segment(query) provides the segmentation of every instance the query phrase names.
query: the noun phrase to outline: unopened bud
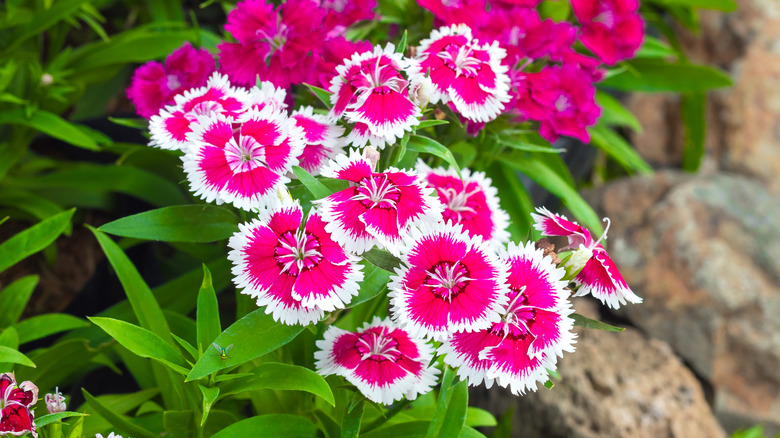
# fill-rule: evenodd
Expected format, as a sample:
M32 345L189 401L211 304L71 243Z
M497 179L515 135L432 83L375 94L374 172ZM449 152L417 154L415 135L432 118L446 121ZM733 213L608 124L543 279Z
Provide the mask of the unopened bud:
M364 149L364 156L368 159L371 164L372 169L376 169L378 163L381 156L378 150L371 146L369 146Z
M45 73L41 75L40 84L43 86L48 86L52 84L53 82L53 78L49 73Z
M578 250L574 251L571 255L566 263L566 268L568 272L574 275L583 269L587 262L592 258L593 254L592 249L585 246L581 244Z
M433 83L429 77L422 77L414 82L410 91L410 96L415 104L422 108L426 107L432 98L435 90Z

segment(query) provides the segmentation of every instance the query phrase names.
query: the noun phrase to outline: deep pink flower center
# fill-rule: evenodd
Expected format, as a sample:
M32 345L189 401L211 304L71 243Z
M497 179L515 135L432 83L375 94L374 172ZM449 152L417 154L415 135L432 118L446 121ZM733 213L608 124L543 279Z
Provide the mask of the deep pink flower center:
M607 5L602 5L598 15L593 19L593 22L600 23L604 24L608 29L613 29L615 24L615 15L613 10Z
M349 2L348 0L325 0L321 2L321 7L327 10L332 10L339 13L343 12Z
M446 47L439 55L447 67L451 69L458 76L463 75L469 78L476 77L481 69L482 61L475 57L471 47L465 46L459 46L450 44Z
M384 57L377 57L375 62L373 61L363 64L359 75L352 81L352 85L355 89L357 93L374 92L379 88L383 89L382 94L386 94L391 91L400 92L405 89L408 83L389 62L382 62Z
M437 189L442 198L443 197L448 209L452 211L459 221L464 220L464 215L469 217L476 212L473 208L467 205L470 197L478 192L479 188L471 191L459 190L451 187ZM464 214L464 213L469 213L465 215Z
M566 94L562 94L555 100L555 107L558 112L561 113L565 112L572 108L571 100L570 100L569 96L565 95Z
M169 74L168 76L167 74L167 85L168 89L173 91L174 90L175 90L182 86L181 82L177 76L173 74Z
M491 331L503 337L515 340L522 339L529 335L533 335L528 328L529 322L535 321L537 310L533 307L528 305L525 293L525 286L518 288L510 288L513 296L507 308L506 314L502 318L500 322L494 325Z
M369 208L374 207L395 209L400 197L400 190L385 174L375 174L370 177L362 179L356 189L356 193L351 199L360 201Z
M306 233L302 230L295 232L291 230L284 233L279 237L279 241L275 249L275 258L282 271L292 275L297 275L303 271L309 270L317 266L323 258L320 249L319 241L312 234Z
M518 26L513 26L510 30L508 40L510 44L515 46L519 44L521 39L523 39L526 35L523 29Z
M438 263L430 270L426 272L427 276L424 284L431 288L433 293L438 297L444 300L450 301L464 290L470 281L468 268L459 262L454 262L444 261Z
M247 136L238 136L238 140L230 141L225 148L225 154L227 162L231 170L235 173L252 170L258 167L267 167L265 152L265 147L253 137Z
M381 333L371 331L362 333L358 337L355 346L358 352L361 356L361 360L372 360L380 362L385 361L397 361L401 355L401 353L398 348L398 342L391 336Z
M268 60L274 52L280 50L285 45L289 38L290 28L287 24L281 22L281 18L277 14L276 18L277 22L270 30L262 29L258 29L255 33L258 39L258 41L265 42L272 48L266 56L265 62L268 63Z

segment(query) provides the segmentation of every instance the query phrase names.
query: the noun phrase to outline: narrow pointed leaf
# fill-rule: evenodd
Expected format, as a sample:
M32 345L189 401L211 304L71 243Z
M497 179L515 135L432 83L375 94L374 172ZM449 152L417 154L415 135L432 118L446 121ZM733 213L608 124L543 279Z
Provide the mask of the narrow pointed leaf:
M71 209L58 214L47 219L11 237L0 245L0 273L27 257L43 249L49 245L64 231L68 228L75 209Z
M213 342L221 332L221 325L217 297L212 282L211 273L205 264L203 266L204 275L202 284L198 294L196 316L198 349L201 351L207 351Z
M264 363L255 368L251 379L231 382L223 387L223 395L229 395L264 388L270 388L276 390L293 390L309 392L321 398L335 407L335 399L330 387L323 377L311 370L300 366L281 363Z
M167 365L172 364L182 368L187 368L188 366L182 355L177 349L154 333L141 327L122 321L110 318L98 317L92 317L88 319L105 331L120 344L138 356L155 360Z
M178 205L153 210L122 218L101 226L98 230L111 234L125 237L172 242L212 242L229 238L238 228L239 218L227 208L209 205Z
M587 328L615 332L620 332L626 330L623 328L614 326L592 319L586 317L577 313L573 313L571 316L574 321L574 325Z
M126 436L128 435L137 438L159 438L159 435L153 433L141 427L130 422L130 420L123 416L114 412L114 411L104 405L97 399L84 389L82 387L82 392L88 405L99 415L109 422L118 432Z
M318 429L312 422L305 418L300 416L287 414L267 414L248 418L233 424L213 435L212 438L247 437L277 437L314 438L318 435Z

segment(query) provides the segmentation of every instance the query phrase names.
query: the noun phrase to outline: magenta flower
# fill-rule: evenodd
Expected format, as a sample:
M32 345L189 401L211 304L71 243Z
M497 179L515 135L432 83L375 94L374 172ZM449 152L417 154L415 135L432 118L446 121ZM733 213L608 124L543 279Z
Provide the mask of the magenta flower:
M334 36L343 34L349 26L359 21L368 20L372 20L376 18L374 10L377 6L377 0L319 0L320 5L327 13L324 23L325 29L330 29L329 36Z
M564 52L569 52L577 37L577 29L567 22L556 23L551 19L542 20L536 10L529 8L516 7L508 10L493 9L490 14L491 24L482 29L482 33L486 34L488 40L496 39L508 53L503 63L509 66L515 66L524 58L538 59L546 56L555 61L560 61Z
M395 139L403 137L405 131L411 131L411 127L419 124L420 108L411 101L407 89L409 83L400 73L407 65L401 53L394 53L395 48L391 42L383 48L378 46L371 52L356 54L337 67L338 76L333 78L330 89L332 107L331 116L335 118L343 116L351 123L362 123L366 125L371 135L382 138L388 143L393 143Z
M542 250L536 250L532 241L523 246L510 243L508 252L502 255L501 261L509 267L508 290L509 305L499 321L490 328L470 333L456 333L440 347L439 352L445 355L444 362L458 368L458 375L468 378L470 385L476 386L484 380L487 387L491 387L494 380L502 387L509 387L514 394L536 389L537 382L543 383L548 380L547 369L554 370L557 359L564 351L574 352L573 320L568 316L573 312L568 301L568 294L565 289L564 270L556 267L549 257L544 257Z
M580 272L576 275L573 281L580 285L575 296L583 296L589 293L611 308L618 308L627 302L634 303L641 303L642 299L633 293L600 242L606 238L607 229L602 237L594 241L589 231L576 223L568 221L565 216L557 215L540 206L537 210L538 214L532 214L536 229L546 236L567 236L569 244L560 250L571 249L575 251L572 256L571 261L576 263L575 270L581 268Z
M305 147L298 157L299 165L312 175L318 175L322 167L332 158L342 152L343 146L343 140L341 136L344 132L344 128L329 122L325 115L314 114L311 106L300 108L290 115L297 126L301 128L304 134Z
M376 244L380 244L394 254L399 254L401 241L408 235L410 227L441 221L442 206L431 196L432 189L425 187L425 182L414 172L391 168L383 173L374 172L372 163L364 156L353 149L349 155L339 155L320 172L324 177L348 180L352 186L319 201L323 218L328 224L325 228L333 234L333 239L341 244L349 251L359 254L369 250Z
M189 144L188 135L193 129L193 125L199 117L214 114L220 114L232 118L236 118L248 108L249 94L245 90L232 87L226 76L215 73L209 80L206 86L188 91L175 97L175 105L167 107L151 118L149 126L151 137L149 145L155 147L172 150L185 150Z
M36 427L34 423L34 414L31 407L37 403L38 397L38 387L29 381L25 381L18 385L16 383L14 373L4 373L0 375L0 435L11 435L18 436L30 433L33 437L37 438Z
M314 71L310 66L314 62L325 40L325 32L322 26L326 14L314 0L288 0L275 9L273 4L264 0L245 0L237 4L235 9L229 13L225 29L239 42L235 43L224 42L218 46L220 51L219 58L222 69L230 78L232 82L246 86L254 85L258 77L262 80L267 80L282 88L286 88L293 84L310 82Z
M642 45L644 37L644 23L638 12L639 0L571 0L572 8L582 27L582 43L602 60L606 64L612 65L621 60L633 57L636 52Z
M510 237L507 228L509 221L509 215L500 208L497 189L491 185L491 180L482 172L472 172L468 169L463 169L460 177L453 168L446 170L442 168L431 169L421 161L418 161L416 170L425 180L428 186L435 189L440 201L444 206L443 221L458 224L472 237L477 237L497 247L508 242Z
M350 41L342 36L332 38L328 39L324 45L316 63L315 84L323 88L328 89L331 85L333 78L337 76L337 66L357 53L361 53L372 50L372 46L370 42L366 41Z
M278 202L277 191L290 181L285 175L290 172L304 146L303 133L283 112L275 111L269 106L258 112L254 110L247 112L235 121L223 115L217 114L199 119L192 133L188 137L193 144L182 159L184 169L194 194L209 202L228 202L241 209L250 210L268 207Z
M540 121L540 135L550 141L555 141L562 135L567 135L587 143L591 140L586 128L595 124L601 112L595 100L595 88L589 76L582 70L573 66L565 65L561 67L546 67L537 73L518 74L515 82L518 92L515 109L526 118Z
M358 282L363 281L363 274L357 258L346 253L344 249L333 240L320 215L314 209L304 222L301 206L295 201L285 201L282 205L261 215L259 219L239 226L239 231L231 237L228 244L231 249L228 257L233 263L234 282L244 293L256 299L258 306L266 306L266 314L272 314L274 319L289 325L300 324L305 325L317 321L323 316L323 312L344 308L358 292Z
M394 320L414 335L439 340L444 339L454 332L463 331L469 332L486 329L498 322L507 302L506 269L498 260L490 247L479 238L469 237L459 225L440 223L413 229L402 252L403 263L391 279L389 296Z
M465 25L454 25L433 30L429 39L421 41L417 56L409 67L410 75L415 82L426 76L430 77L434 87L431 103L452 101L460 114L467 119L478 122L487 122L496 118L504 110L504 103L509 102L509 78L507 74L508 68L501 64L506 54L505 50L499 47L496 41L490 44L479 44L478 40L473 40L470 28Z
M210 76L215 70L215 61L211 54L205 49L194 49L187 41L183 46L173 52L166 58L164 66L158 62L154 61L149 62L136 69L126 92L128 99L135 105L137 113L141 116L147 118L157 115L163 107L174 103L174 97L192 88L204 86Z
M415 338L388 319L381 320L377 317L370 323L366 323L358 332L349 332L331 325L324 334L324 339L315 342L319 350L314 353L316 371L325 376L333 374L342 376L355 386L368 399L376 403L389 404L405 397L410 400L429 392L436 383L439 370L429 366L432 356L431 347L420 339Z
M489 20L487 12L487 7L486 0L417 0L418 4L432 12L436 19L434 24L437 26L443 25L447 26L454 25L463 24L475 29L488 25Z

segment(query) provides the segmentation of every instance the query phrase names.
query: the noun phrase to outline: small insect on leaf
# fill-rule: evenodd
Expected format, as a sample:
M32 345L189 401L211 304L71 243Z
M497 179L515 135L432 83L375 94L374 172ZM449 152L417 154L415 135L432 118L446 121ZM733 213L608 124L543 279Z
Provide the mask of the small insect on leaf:
M229 357L228 355L231 350L232 350L233 346L233 344L229 345L225 348L220 347L217 343L212 343L213 346L217 351L219 355L221 360L225 360Z

